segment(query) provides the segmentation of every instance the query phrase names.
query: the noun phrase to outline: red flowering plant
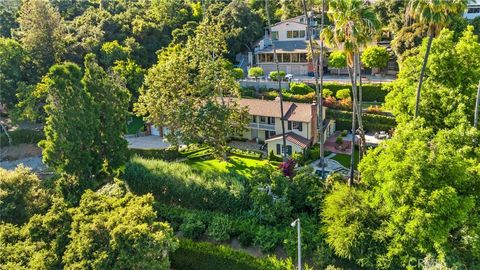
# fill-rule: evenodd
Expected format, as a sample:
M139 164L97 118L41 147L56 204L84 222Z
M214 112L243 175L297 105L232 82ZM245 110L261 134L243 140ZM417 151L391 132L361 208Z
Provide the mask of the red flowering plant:
M294 160L290 158L290 159L279 164L278 168L283 172L284 176L291 178L294 176L294 169L296 164L295 160Z

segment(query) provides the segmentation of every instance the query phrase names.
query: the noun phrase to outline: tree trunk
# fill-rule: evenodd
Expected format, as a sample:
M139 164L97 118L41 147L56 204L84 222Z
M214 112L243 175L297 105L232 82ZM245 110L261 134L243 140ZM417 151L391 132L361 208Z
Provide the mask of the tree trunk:
M286 139L284 115L283 101L283 97L281 89L281 81L280 77L279 66L276 50L275 45L271 37L271 23L269 11L269 0L265 0L265 8L267 17L268 25L270 36L270 41L272 45L274 61L275 61L277 74L279 78L278 79L278 89L280 108L281 118L280 116L282 130L283 150L283 161L286 161L288 157L287 156L287 150Z
M324 141L323 126L323 102L322 98L323 86L323 75L319 70L321 69L323 74L323 41L321 41L320 54L317 62L315 59L315 53L312 34L310 31L310 22L308 16L305 0L302 0L303 6L304 15L307 20L307 31L309 39L309 43L310 49L312 66L315 68L314 74L315 80L315 87L317 103L317 130L319 137L318 139L320 154L321 176L324 177L324 166L325 168L324 159L324 152L323 145ZM318 78L321 75L321 81L320 86ZM322 18L321 31L323 27L323 16ZM322 11L322 17L323 15L323 9Z
M319 136L320 142L319 146L320 154L321 165L322 177L324 177L325 166L324 151L324 137L323 122L324 118L323 111L323 78L324 74L323 65L323 61L324 47L323 38L320 41L320 46L319 67L320 85L318 97L318 104L319 118L320 122L319 131L320 135ZM325 0L322 0L322 11L321 21L320 32L322 32L324 27L324 16L325 4Z
M361 70L359 56L357 53L355 60L356 58L356 65L359 77L358 102L357 116L358 122L359 138L360 136L359 145L359 162L365 153L366 155L366 143L365 134L363 126L362 115L363 110L362 109L362 98L363 100L362 85Z
M433 33L431 30L428 41L427 48L424 59L421 71L418 85L416 94L415 113L415 118L417 118L419 114L419 106L421 89L423 82L424 75L426 67L428 60L430 50L433 39Z
M353 185L354 176L354 172L355 148L356 127L355 123L356 119L357 104L356 77L356 71L355 64L353 64L353 68L348 66L348 70L350 78L352 82L352 94L353 98L352 111L352 126L351 130L352 134L351 145L351 151L350 172L350 177L348 181L348 185L351 186Z

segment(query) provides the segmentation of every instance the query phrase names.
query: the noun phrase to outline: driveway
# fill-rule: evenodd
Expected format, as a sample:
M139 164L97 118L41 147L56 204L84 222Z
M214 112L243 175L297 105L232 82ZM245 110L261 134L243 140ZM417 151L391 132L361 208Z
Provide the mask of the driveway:
M167 142L164 142L164 138L157 136L146 136L142 137L125 137L128 142L128 148L139 149L164 149L169 147L171 145Z

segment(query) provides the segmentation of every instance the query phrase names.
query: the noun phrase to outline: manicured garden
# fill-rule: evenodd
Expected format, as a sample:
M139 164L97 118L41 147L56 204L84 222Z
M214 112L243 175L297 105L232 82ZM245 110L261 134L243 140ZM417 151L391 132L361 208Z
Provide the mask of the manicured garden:
M265 166L270 166L268 160L261 160L241 157L235 156L230 156L227 161L224 161L216 159L189 159L183 163L190 165L194 169L199 171L221 173L236 173L242 175L246 177L252 177L252 171Z

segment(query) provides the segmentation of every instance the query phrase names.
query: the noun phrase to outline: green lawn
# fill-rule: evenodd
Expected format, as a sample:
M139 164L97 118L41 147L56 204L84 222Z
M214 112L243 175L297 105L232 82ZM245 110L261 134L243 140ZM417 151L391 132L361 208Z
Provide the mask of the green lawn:
M341 164L348 169L349 167L350 169L350 164L351 156L347 154L336 154L332 159L337 161ZM354 167L357 168L358 162L358 149L355 149L355 154Z
M141 117L133 116L131 117L132 121L128 124L127 125L127 134L135 134L143 127L144 123Z
M185 161L185 163L191 166L191 167L200 171L206 171L224 173L233 172L242 175L246 177L252 177L252 170L257 168L266 166L270 166L267 160L260 160L252 159L241 157L233 156L229 156L227 161L222 161L215 159L204 160L198 159L193 159Z

